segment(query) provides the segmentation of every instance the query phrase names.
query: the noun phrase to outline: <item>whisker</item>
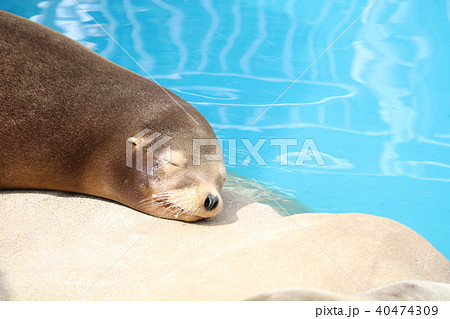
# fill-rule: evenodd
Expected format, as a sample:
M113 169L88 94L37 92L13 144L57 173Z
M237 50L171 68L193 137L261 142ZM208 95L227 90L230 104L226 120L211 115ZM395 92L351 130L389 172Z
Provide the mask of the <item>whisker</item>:
M196 215L201 209L201 205L195 201L192 197L186 196L186 191L178 190L170 190L150 195L146 197L139 201L138 206L144 208L142 209L147 209L151 207L158 208L162 208L166 209L166 213L173 215L176 219L181 215L186 214L190 216Z

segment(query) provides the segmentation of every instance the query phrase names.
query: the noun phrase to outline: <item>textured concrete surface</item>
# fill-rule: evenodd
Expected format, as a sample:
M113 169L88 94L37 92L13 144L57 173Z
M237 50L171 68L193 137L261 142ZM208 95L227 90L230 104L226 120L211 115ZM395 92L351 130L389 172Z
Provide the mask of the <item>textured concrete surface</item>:
M359 214L305 214L282 218L269 207L228 191L224 191L225 209L216 219L194 223L187 223L160 219L146 215L110 201L80 195L56 192L2 191L0 197L0 298L13 300L241 300L268 291L289 287L300 287L328 291L338 294L355 294L403 280L420 280L450 283L450 262L422 237L408 228L389 219Z
M278 289L253 296L245 300L256 301L349 301L353 300L382 301L450 301L450 284L425 281L401 281L385 286L350 295L338 294L327 291L309 288L290 288Z

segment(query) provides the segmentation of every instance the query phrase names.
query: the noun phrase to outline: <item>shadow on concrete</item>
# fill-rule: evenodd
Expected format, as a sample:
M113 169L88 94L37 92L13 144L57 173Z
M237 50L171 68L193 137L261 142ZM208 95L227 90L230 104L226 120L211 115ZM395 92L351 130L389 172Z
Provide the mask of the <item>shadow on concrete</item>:
M221 193L222 198L224 202L224 206L221 212L217 215L211 218L202 220L194 223L203 226L216 226L234 223L238 221L237 212L243 207L254 202L253 200L243 196L237 194L227 190L223 190Z
M243 196L241 196L226 190L221 193L224 201L224 208L220 214L212 218L199 221L194 223L205 226L214 226L234 223L238 220L237 215L238 210L243 207L254 202L253 200ZM15 189L11 190L0 190L0 194L17 194L21 195L34 194L43 194L61 198L84 198L95 199L112 203L126 207L130 209L134 209L118 202L108 199L84 194L60 191L48 190L38 190L30 189L22 190ZM139 211L135 210L136 212L146 214ZM237 200L236 196L240 197ZM186 223L192 223L191 221Z
M5 301L9 300L9 297L6 285L4 279L3 273L0 270L0 301Z

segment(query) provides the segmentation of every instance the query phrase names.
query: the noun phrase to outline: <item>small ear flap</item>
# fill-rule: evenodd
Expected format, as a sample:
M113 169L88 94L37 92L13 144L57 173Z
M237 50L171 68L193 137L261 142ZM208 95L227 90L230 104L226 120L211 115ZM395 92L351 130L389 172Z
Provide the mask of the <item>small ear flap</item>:
M139 133L134 136L127 139L127 145L128 143L133 145L136 146L145 139L147 134L151 132L149 129L144 129L139 132Z
M146 171L145 170L144 165L144 159L147 158L147 174L153 175L154 171L153 168L154 163L153 162L154 158L153 153L165 143L169 141L172 137L166 136L160 137L162 133L156 132L152 132L148 129L144 129L134 136L127 139L126 142L126 165L129 167L133 167L133 153L135 153L136 161L136 169L142 172ZM144 156L146 152L147 156ZM157 140L155 139L160 138Z

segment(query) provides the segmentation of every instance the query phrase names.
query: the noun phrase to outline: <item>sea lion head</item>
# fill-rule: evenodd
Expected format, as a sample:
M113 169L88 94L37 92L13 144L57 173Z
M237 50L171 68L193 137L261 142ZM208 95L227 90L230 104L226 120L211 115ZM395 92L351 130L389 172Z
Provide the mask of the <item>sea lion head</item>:
M139 195L131 206L143 212L157 217L187 221L194 221L215 216L222 210L223 201L219 192L223 186L226 176L223 154L215 136L211 128L207 135L201 134L197 135L192 132L171 132L173 136L162 135L157 134L161 142L165 138L163 145L149 152L140 144L145 142L145 136L151 136L151 130L147 134L131 141L135 147L143 149L141 153L144 158L141 171L134 168L133 184L136 185L136 179L139 180ZM140 156L135 149L133 153L135 157ZM202 138L192 138L193 135Z

